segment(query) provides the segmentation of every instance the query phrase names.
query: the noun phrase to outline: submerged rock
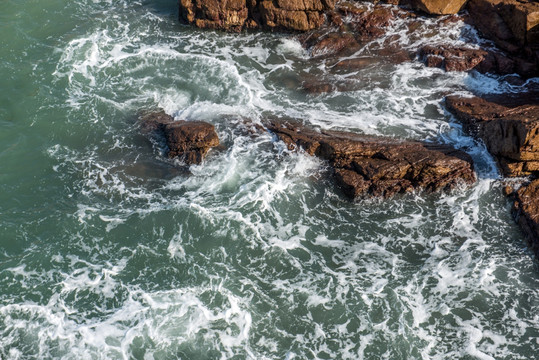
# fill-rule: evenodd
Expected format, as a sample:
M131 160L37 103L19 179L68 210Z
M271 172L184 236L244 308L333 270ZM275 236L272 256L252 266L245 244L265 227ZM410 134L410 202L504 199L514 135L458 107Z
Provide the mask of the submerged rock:
M144 132L148 133L152 132L162 134L165 138L168 149L168 158L177 158L188 164L200 164L210 149L219 145L219 139L217 134L213 125L202 121L174 121L173 117L161 111L146 114L141 117L141 126Z
M512 210L513 215L516 221L524 232L531 248L537 257L539 257L539 179L536 179L529 184L521 187L514 195L515 199Z
M451 112L463 123L465 130L484 142L488 150L497 160L503 174L507 176L527 176L539 172L539 103L511 106L490 102L478 97L467 98L454 96L446 97L446 107Z
M483 73L512 74L515 70L515 63L513 60L499 52L465 47L456 47L445 45L440 45L436 46L428 45L420 49L419 55L428 67L437 67L445 69L447 71L463 71L476 70Z
M292 149L300 147L307 153L328 161L334 170L336 182L350 198L373 196L378 197L390 197L396 194L420 190L431 192L450 189L461 183L471 184L476 180L471 157L465 153L446 145L408 141L401 141L389 138L361 135L348 132L328 131L319 132L297 125L273 120L267 127Z

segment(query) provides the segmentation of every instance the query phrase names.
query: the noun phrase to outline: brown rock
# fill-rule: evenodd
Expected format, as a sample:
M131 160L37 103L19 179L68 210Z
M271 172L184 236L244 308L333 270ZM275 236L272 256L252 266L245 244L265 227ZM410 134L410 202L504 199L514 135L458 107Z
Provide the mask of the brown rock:
M539 3L535 1L509 0L470 0L467 7L472 19L481 32L486 36L497 42L503 41L498 45L507 45L502 42L509 42L516 40L519 45L522 46L533 42L538 31L539 21Z
M480 49L475 49L463 47L454 47L446 45L440 45L436 46L428 45L420 49L419 55L428 67L439 67L449 71L468 71L474 69L482 73L488 73L509 74L514 72L515 66L514 61L502 54L497 52Z
M413 0L412 3L414 8L418 9L432 15L442 15L455 14L459 12L464 6L467 0Z
M372 10L363 12L357 15L354 15L351 26L354 31L357 38L362 41L370 41L385 34L389 25L394 18L397 12L395 9L384 6L375 6Z
M225 0L179 0L180 18L186 22L201 28L213 28L234 31L238 31L246 27L251 28L261 26L272 29L278 29L304 31L318 28L325 20L324 13L334 8L334 0Z
M507 176L526 176L537 172L539 168L539 103L533 103L526 105L508 106L490 102L478 97L467 98L451 96L446 98L446 107L463 123L465 130L483 141L491 154L496 157L503 173Z
M180 18L188 23L193 24L201 28L206 28L223 29L231 31L238 31L242 29L247 22L249 13L246 0L179 0Z
M348 196L353 198L366 196L387 197L416 190L435 191L452 188L459 183L473 183L475 179L472 160L468 155L449 146L362 135L347 132L327 131L318 132L304 127L278 121L274 121L267 126L273 132L292 149L299 147L309 154L327 160L334 169L336 182Z
M513 0L469 0L467 7L471 19L480 32L486 37L492 40L502 49L512 54L517 65L516 71L523 76L528 77L539 76L539 3L535 1Z
M310 47L311 56L316 57L335 55L340 54L344 52L350 53L358 50L360 46L355 39L355 37L350 33L332 32L320 38L315 44Z
M537 257L539 257L539 180L535 180L526 186L522 186L516 193L512 211L516 221L524 232L528 241L530 247Z
M141 117L141 126L144 132L152 132L162 134L165 138L168 149L168 158L178 158L187 164L200 164L210 149L219 145L219 139L215 130L214 126L208 123L199 121L174 121L173 117L161 111L146 114Z

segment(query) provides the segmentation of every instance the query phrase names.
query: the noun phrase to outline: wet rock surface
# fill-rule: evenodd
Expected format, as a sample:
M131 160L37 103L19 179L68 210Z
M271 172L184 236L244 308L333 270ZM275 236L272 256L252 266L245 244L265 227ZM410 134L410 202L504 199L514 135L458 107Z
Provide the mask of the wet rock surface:
M327 131L316 131L291 122L273 121L266 126L291 149L300 148L309 154L328 161L334 171L336 181L346 195L352 198L365 197L390 197L397 194L421 190L431 192L450 189L462 183L470 184L476 180L471 157L465 153L446 145L408 141L401 141L389 138L354 134L349 132Z
M514 60L498 51L479 49L464 47L456 47L445 45L440 45L436 46L428 45L420 49L419 55L428 67L437 67L442 68L447 71L465 71L476 70L482 73L510 74L516 71Z
M140 119L142 132L158 134L165 138L168 149L167 156L170 158L176 158L188 165L201 163L210 149L219 145L219 139L217 134L213 125L202 121L174 121L173 117L161 111L144 114Z
M466 97L449 96L445 101L447 109L455 115L464 125L464 129L484 142L488 150L497 160L503 175L512 177L525 176L539 173L539 102L531 102L527 104L514 105L495 103L478 97L464 98Z
M514 193L514 201L512 211L514 218L525 234L531 249L538 258L539 256L539 178L522 187Z

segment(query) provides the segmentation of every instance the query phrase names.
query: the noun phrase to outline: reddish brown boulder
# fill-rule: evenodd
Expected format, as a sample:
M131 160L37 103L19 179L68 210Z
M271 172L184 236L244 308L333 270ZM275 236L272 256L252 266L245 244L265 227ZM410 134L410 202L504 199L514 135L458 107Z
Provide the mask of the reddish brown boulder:
M464 47L456 47L445 45L432 46L428 45L420 49L419 55L428 67L439 67L449 71L468 71L473 69L483 73L511 74L515 72L515 62L508 57L498 52Z
M299 147L309 154L327 160L334 169L337 183L347 195L353 198L369 196L380 197L389 197L399 193L404 193L417 190L436 191L453 188L460 183L472 183L476 180L471 158L465 153L449 146L362 135L347 132L327 131L318 132L301 126L277 121L268 124L269 130L273 132L292 149Z
M189 23L201 28L211 28L238 31L244 27L248 19L249 12L246 0L179 0L180 18Z
M141 126L144 132L149 133L161 133L165 138L168 149L168 158L178 158L187 164L200 164L210 149L219 145L219 139L217 134L213 125L205 122L197 121L174 121L173 117L161 111L146 114L141 117Z
M535 179L529 184L521 187L515 194L515 199L512 211L516 221L524 232L529 243L530 247L537 257L539 257L539 179Z
M467 98L451 96L445 100L447 109L455 115L464 125L464 129L484 142L488 150L497 160L503 174L507 176L526 176L539 172L539 103L533 103L524 105L510 106L490 102L478 97Z
M463 8L467 1L468 0L413 0L412 3L414 8L425 12L429 14L436 15L442 15L455 14L459 12Z
M180 18L186 22L201 28L214 28L232 31L238 31L246 27L263 27L274 29L305 31L318 28L325 20L325 12L332 10L334 6L334 0L310 0L306 1L300 0L179 0Z

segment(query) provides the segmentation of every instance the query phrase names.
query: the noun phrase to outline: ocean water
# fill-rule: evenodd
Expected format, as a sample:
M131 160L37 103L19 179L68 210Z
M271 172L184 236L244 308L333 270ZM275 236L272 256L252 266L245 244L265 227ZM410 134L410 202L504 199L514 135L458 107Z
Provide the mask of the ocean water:
M198 30L177 23L176 1L6 0L0 2L0 299L0 359L533 359L539 352L539 266L510 215L510 203L502 196L500 176L484 147L462 132L460 125L440 106L446 94L499 93L537 85L536 79L523 84L515 79L428 69L417 61L395 65L381 58L353 73L338 73L329 63L311 58L291 34L251 33L233 34ZM293 117L313 126L403 138L443 141L473 155L479 182L448 194L400 196L390 200L349 201L333 186L325 163L301 153L291 153L269 133L254 136L244 129L246 121L256 123L273 116ZM208 121L215 125L224 147L210 153L204 164L188 169L165 158L163 144L141 136L136 119L140 110L159 107L179 119ZM367 58L388 39L412 50L429 43L478 43L477 34L461 22L449 23L423 18L418 29L409 32L405 19L395 22L387 37L367 45L354 56ZM301 90L303 80L353 82L355 91L313 95Z

